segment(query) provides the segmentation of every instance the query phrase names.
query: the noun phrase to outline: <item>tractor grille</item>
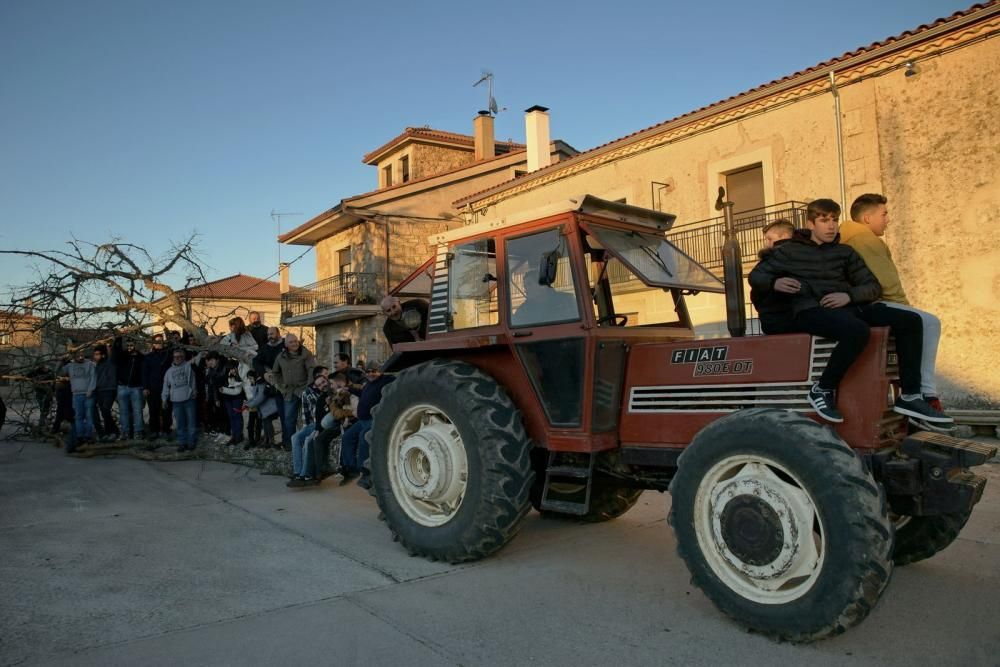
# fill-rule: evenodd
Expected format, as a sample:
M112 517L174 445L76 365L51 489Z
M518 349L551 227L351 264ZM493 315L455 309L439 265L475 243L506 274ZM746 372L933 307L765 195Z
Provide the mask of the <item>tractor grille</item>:
M750 384L684 385L649 387L632 387L629 400L629 411L638 413L707 412L727 412L756 407L766 407L804 412L814 411L807 401L808 391L823 372L835 344L833 340L813 338L812 344L809 379L798 382Z

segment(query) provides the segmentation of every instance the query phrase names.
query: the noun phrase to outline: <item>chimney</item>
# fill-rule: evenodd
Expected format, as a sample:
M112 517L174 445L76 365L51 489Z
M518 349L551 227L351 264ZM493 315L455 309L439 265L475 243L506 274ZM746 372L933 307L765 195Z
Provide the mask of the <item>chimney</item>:
M33 297L27 297L24 302L24 306L25 314L29 316L33 315Z
M495 156L494 124L494 119L488 111L481 110L473 120L474 133L475 160L478 161L491 158Z
M288 293L290 288L289 283L289 264L285 262L279 263L279 290L282 295Z
M548 166L551 162L550 134L548 109L538 105L526 109L525 119L527 151L527 169L529 173Z

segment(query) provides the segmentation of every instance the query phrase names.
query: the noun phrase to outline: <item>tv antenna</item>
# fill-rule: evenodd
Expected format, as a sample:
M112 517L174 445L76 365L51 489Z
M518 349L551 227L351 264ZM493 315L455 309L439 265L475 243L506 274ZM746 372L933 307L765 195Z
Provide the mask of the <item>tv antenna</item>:
M484 69L479 80L473 84L473 87L477 87L482 83L486 82L488 86L488 101L487 108L491 116L495 116L501 111L507 110L505 108L499 109L493 94L494 76L492 72Z
M281 220L283 217L294 216L300 216L305 214L298 212L278 212L274 209L271 210L270 216L277 226L277 234L279 238L281 234ZM278 263L280 268L281 260L281 243L279 239L278 244Z

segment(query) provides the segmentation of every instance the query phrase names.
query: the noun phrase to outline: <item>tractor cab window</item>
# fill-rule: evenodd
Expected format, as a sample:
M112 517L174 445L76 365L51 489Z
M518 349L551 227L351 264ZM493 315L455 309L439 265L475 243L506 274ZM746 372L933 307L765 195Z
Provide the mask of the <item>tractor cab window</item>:
M557 228L509 240L506 243L506 252L510 326L517 327L575 321L580 318L567 239Z
M690 322L682 294L686 292L722 291L722 284L714 276L658 235L609 228L587 223L584 247L595 319L599 327L671 326L689 328Z
M665 288L676 288L693 292L704 292L725 293L724 286L721 280L659 234L618 229L588 223L585 228L589 234L588 241L592 247L605 249L613 256L622 262L629 271L648 285Z
M496 286L496 254L495 239L481 239L453 247L449 254L449 321L450 329L454 330L494 325L498 323L497 293Z

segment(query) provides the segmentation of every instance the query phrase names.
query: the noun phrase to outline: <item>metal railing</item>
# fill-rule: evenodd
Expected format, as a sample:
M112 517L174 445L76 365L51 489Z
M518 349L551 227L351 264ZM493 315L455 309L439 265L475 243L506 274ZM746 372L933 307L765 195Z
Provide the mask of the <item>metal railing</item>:
M377 305L381 297L386 293L381 274L375 273L352 273L340 274L304 287L291 290L282 296L282 321L295 317L314 313L331 308L358 305Z
M763 229L765 225L780 219L786 219L797 228L804 226L806 206L805 202L789 201L735 214L734 219L737 236L740 242L744 263L756 264L758 252L764 247ZM691 257L707 268L717 273L721 272L722 266L721 248L725 240L723 216L719 216L674 227L668 234L668 239Z

